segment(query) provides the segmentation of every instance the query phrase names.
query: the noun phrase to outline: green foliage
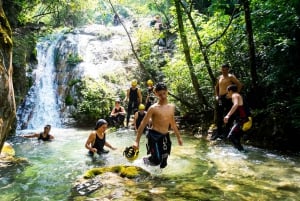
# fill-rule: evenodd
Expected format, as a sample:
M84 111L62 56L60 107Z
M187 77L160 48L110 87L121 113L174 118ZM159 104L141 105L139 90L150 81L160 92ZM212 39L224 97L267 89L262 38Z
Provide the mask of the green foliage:
M78 83L82 82L81 81L80 79L73 79L68 82L68 86L71 87Z
M65 104L68 106L72 105L74 101L73 102L73 98L69 95L67 95L65 99Z
M84 79L82 83L80 90L80 94L81 100L78 100L77 107L77 113L73 114L76 119L81 123L89 124L91 122L95 122L97 119L102 118L106 118L109 114L111 110L110 105L113 95L110 89L103 80Z
M291 114L293 114L292 122L291 122L294 127L298 129L300 129L300 96L297 97L296 96L290 108L291 110L290 109Z

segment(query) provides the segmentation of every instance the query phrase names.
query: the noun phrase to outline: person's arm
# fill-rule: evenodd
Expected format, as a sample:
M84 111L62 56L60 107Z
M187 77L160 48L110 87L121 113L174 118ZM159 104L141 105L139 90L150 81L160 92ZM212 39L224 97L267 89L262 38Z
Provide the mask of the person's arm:
M231 78L231 82L232 82L237 85L237 89L239 93L240 92L242 88L242 83L233 75L231 75L230 78Z
M139 104L143 103L142 102L142 94L140 89L138 89L138 90Z
M125 109L122 105L121 107L121 112L119 112L120 114L125 115L126 113Z
M39 137L40 134L38 133L32 133L34 134L24 135L20 135L25 138L30 138Z
M171 123L171 127L175 134L177 138L178 143L181 147L183 144L183 142L179 131L176 123L174 113L171 118L170 125ZM175 111L175 107L174 105L174 109Z
M127 89L126 94L126 96L124 100L125 102L129 100L129 97L130 89Z
M218 99L219 95L219 83L218 79L219 81L219 77L216 82L215 89L215 93L216 101Z
M54 138L54 136L49 134L49 137L52 141Z
M105 146L106 146L111 149L114 150L118 149L112 146L112 145L107 142L105 142Z
M134 123L133 121L135 130L136 132L138 129L136 123L138 116L138 112L139 111L135 112L134 117Z
M112 116L116 116L115 111L115 106L112 110L110 115Z
M154 110L151 106L148 111L142 121L137 131L137 135L136 137L135 144L133 146L138 149L139 149L139 145L140 139L145 127L149 121L149 120L151 117L153 113L153 109Z
M233 105L230 110L224 118L224 123L228 123L228 121L231 115L235 112L238 107L238 94L234 94L233 93L232 98Z
M97 152L97 149L92 147L93 142L94 143L96 135L95 133L91 133L88 138L85 144L85 146L88 150L93 152Z

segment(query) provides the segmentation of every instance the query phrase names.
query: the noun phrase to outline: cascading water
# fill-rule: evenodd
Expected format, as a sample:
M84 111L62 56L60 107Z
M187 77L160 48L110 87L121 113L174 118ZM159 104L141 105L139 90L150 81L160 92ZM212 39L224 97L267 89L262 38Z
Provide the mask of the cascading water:
M36 129L41 127L46 124L50 124L55 127L61 127L61 122L58 108L57 103L57 97L55 79L55 67L54 63L55 59L55 48L61 37L60 35L56 36L54 40L45 39L39 42L37 46L37 55L38 63L37 67L33 73L34 80L35 80L33 85L30 89L22 105L18 108L17 113L17 129Z

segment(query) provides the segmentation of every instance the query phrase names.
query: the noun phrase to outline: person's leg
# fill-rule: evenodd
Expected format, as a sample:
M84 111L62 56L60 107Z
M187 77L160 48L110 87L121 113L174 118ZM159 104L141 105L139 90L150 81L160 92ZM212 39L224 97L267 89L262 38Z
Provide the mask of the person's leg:
M232 118L229 118L227 125L226 123L224 128L223 131L222 135L225 139L227 137L233 124L234 120L234 118L230 117ZM232 100L230 99L226 99L226 97L223 101L224 108L223 113L224 116L229 112L233 104L232 105Z
M164 136L161 144L161 159L160 168L165 168L167 165L167 160L171 150L171 141L169 135L168 133L168 135Z
M240 151L243 151L244 150L243 145L242 147L240 140L241 142L241 137L243 133L241 129L240 130L240 126L239 123L234 123L234 124L228 135L228 137L232 143L234 147Z
M122 114L118 115L118 123L120 127L124 127L124 125L125 115L120 115Z
M117 120L115 116L111 116L110 118L110 122L111 126L116 126Z
M220 136L222 135L223 129L223 124L224 108L222 102L222 100L219 100L217 106L216 111L217 109L217 116L216 120L217 126L217 132L216 132L211 136L211 140L215 140Z
M133 107L133 113L134 115L136 111L137 113L138 109L138 105L139 106L138 102L134 102Z
M127 118L126 121L127 119L126 123L126 127L130 126L129 125L130 116L132 111L132 104L130 101L128 104L127 114Z

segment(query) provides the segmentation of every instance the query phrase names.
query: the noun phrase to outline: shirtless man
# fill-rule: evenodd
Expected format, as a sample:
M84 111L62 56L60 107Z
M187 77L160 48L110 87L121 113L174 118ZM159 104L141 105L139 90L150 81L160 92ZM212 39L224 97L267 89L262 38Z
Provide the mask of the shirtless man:
M170 137L168 132L170 125L173 130L177 138L178 144L181 145L183 144L180 134L175 121L174 115L175 109L175 105L169 104L167 98L168 92L167 88L165 84L160 82L155 85L155 94L158 98L158 102L152 105L147 112L138 129L134 147L138 150L141 136L145 127L151 118L152 123L148 135L147 154L151 154L151 156L147 158L144 158L145 163L153 165L160 165L160 168L165 168L167 165L167 159L171 149L171 144Z
M230 99L226 98L227 91L227 87L232 84L235 84L239 93L243 85L241 83L234 75L229 73L229 64L223 64L221 67L221 71L222 75L220 75L216 84L215 89L216 100L218 101L217 108L217 133L212 136L210 140L215 140L218 138L222 138L220 139L227 137L228 134L230 130L230 126L232 125L232 119L229 119L228 123L226 125L224 130L223 127L223 121L224 115L225 113L226 115L232 106L232 102Z

